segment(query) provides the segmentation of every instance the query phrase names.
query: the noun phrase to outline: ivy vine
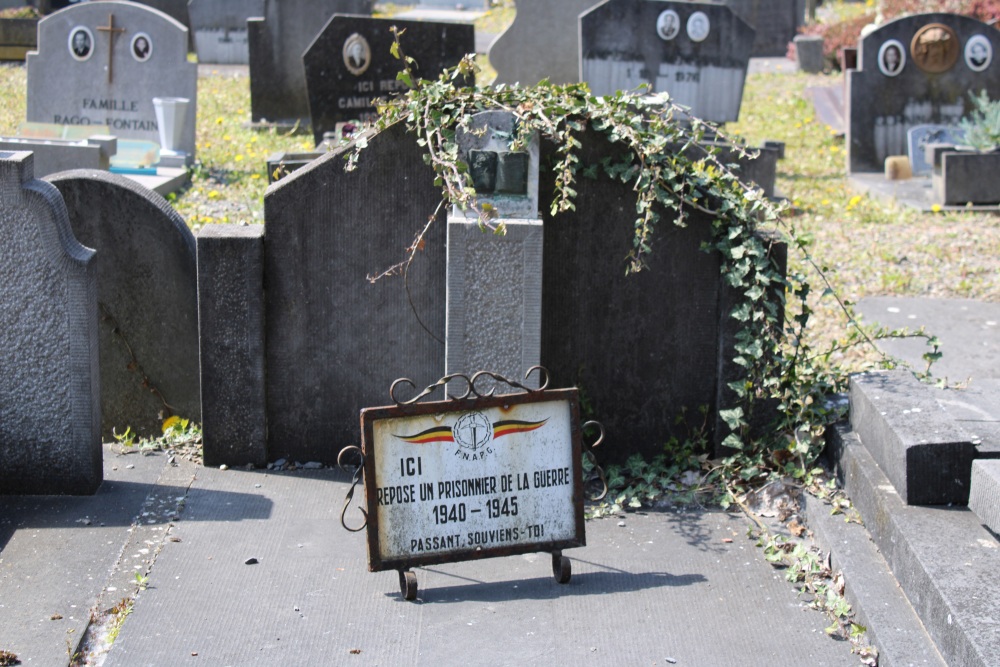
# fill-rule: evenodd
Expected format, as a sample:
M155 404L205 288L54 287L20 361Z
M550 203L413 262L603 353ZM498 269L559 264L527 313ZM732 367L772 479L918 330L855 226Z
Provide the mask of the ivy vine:
M845 388L846 372L831 362L831 355L841 347L818 352L810 348L806 334L812 312L809 303L811 286L802 270L784 272L774 256L771 237L759 231L776 230L820 275L827 293L834 291L792 226L783 221L784 205L770 201L759 188L742 181L716 148L723 142L740 158L753 157L738 140L712 124L692 116L664 93L618 92L609 96L594 96L585 83L559 85L472 87L463 84L475 80L477 65L471 55L432 81L415 76L415 61L404 53L401 31L394 28L392 55L401 61L402 70L396 77L410 88L407 92L377 103L378 118L373 128L376 133L400 122L414 135L442 190L442 201L415 237L403 261L371 279L394 274L405 275L438 213L449 205L475 214L483 228L504 233L499 210L477 199L468 166L459 156L457 133L469 129L473 114L504 109L518 120L510 150L523 150L535 136L556 147L551 215L574 210L579 178L596 176L597 170L630 187L635 197L634 237L625 268L629 274L643 270L650 260L653 236L661 223L686 226L693 211L710 218L712 237L701 250L721 256L722 278L737 296L731 315L740 324L735 341L735 362L742 370L742 377L728 384L734 403L718 411L729 431L722 444L733 453L722 461L703 463L712 477L729 479L726 489L758 483L773 474L807 478L823 447L823 431L844 412L828 397ZM876 339L901 336L922 337L929 343L928 364L938 357L937 341L925 333L864 328L856 321L850 305L834 295L846 315L848 329L840 346L873 345ZM585 166L579 156L582 133L593 129L618 148L623 158ZM767 403L777 407L777 421L764 428L754 428L754 410ZM368 142L362 134L347 155L347 170L353 169ZM895 362L883 356L886 367Z

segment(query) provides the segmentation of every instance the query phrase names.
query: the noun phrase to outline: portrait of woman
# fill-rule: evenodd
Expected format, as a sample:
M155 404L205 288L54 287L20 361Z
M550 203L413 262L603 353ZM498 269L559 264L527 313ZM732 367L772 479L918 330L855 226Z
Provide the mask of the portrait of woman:
M902 70L905 63L905 51L903 45L897 40L888 40L882 44L878 54L878 65L881 72L886 76L897 76Z
M964 51L965 60L968 68L976 72L980 72L985 70L990 66L992 59L992 44L986 36L981 34L977 34L969 38Z
M145 33L140 32L135 35L131 42L131 51L134 58L140 62L144 62L149 59L151 52L151 44L150 37Z

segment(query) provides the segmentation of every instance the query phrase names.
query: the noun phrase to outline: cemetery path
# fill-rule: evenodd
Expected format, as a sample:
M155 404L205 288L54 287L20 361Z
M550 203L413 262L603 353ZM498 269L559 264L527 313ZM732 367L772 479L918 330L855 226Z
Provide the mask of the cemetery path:
M0 556L0 627L4 627L3 648L17 653L25 664L66 664L66 637L78 637L90 606L106 586L120 554L126 574L148 536L130 536L132 516L142 516L149 496L168 498L183 508L179 520L165 524L172 510L148 517L162 547L104 665L390 664L395 665L450 664L489 665L643 664L719 665L856 665L848 644L825 636L826 617L807 609L779 570L773 569L746 535L746 517L707 510L638 513L587 522L588 547L566 551L573 563L573 579L563 587L552 581L547 553L418 568L419 600L410 604L400 599L395 572L368 573L364 535L346 533L339 524L340 506L349 484L345 476L332 470L281 472L167 466L164 456L118 457L106 450L107 482L95 498L3 500L4 517L17 517ZM37 571L41 544L60 577ZM75 522L91 511L92 525ZM145 479L144 484L120 478L126 474ZM185 496L182 480L195 478ZM48 621L55 611L67 618Z

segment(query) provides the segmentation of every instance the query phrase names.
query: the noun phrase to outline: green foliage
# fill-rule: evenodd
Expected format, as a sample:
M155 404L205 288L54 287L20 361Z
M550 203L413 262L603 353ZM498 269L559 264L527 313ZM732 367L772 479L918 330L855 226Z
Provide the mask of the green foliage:
M979 151L987 151L995 149L1000 145L1000 100L990 100L985 90L981 90L977 96L970 93L974 108L971 114L961 119L959 125L965 134L965 142L973 148Z
M500 86L494 88L462 87L460 82L476 79L476 62L470 57L432 81L417 79L401 38L403 32L396 31L392 52L403 68L397 77L413 87L403 95L379 104L376 132L402 122L417 138L443 192L440 207L453 206L476 214L482 228L503 234L502 212L478 202L468 165L459 158L457 135L477 112L500 109L514 113L517 123L510 150L520 150L535 136L555 147L553 200L546 203L552 216L574 210L578 177L602 175L629 187L635 199L634 238L624 269L630 274L643 270L652 259L653 238L661 224L688 225L697 212L699 224L711 225L712 239L702 250L722 257L722 277L737 295L731 314L740 327L735 337L735 362L743 371L743 377L729 384L733 404L720 406L720 414L729 431L723 443L736 452L721 463L721 473L752 485L775 473L804 478L822 449L824 428L840 416L841 410L827 401L828 395L843 388L845 379L841 369L827 365L830 352L814 353L805 334L812 314L810 283L800 270L785 276L772 250L773 240L760 230L780 228L787 240L823 276L809 254L808 241L781 219L786 210L765 198L760 190L743 183L719 157L705 136L731 144L740 156L747 156L738 141L672 103L667 94L618 93L601 97L592 95L585 84L553 85L545 81L536 87ZM615 490L610 507L635 507L657 496L657 487L633 463L608 470L609 484ZM581 139L585 130L594 130L617 149L616 156L597 165L582 163ZM848 304L839 301L852 333L844 345L872 345L872 336L857 324ZM763 403L778 404L780 419L766 429L752 429L757 411ZM405 261L383 274L404 273L422 244L430 221L418 233ZM348 170L353 169L368 143L360 140L346 157ZM673 452L684 463L684 450ZM824 292L834 291L827 281Z

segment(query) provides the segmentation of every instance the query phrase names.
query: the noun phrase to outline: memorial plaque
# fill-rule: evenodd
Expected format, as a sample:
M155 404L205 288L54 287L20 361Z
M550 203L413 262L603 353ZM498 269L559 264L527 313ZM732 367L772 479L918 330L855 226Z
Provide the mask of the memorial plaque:
M407 89L406 85L395 77L403 68L403 62L389 52L395 38L390 30L393 25L406 32L402 40L402 50L417 61L416 74L422 78L434 80L443 69L456 66L466 54L475 53L474 26L465 24L379 19L357 16L335 15L326 25L302 56L304 67L310 114L315 141L319 145L325 132L335 131L338 123L353 121L371 121L377 116L373 101Z
M585 545L579 404L576 388L365 409L361 414L367 511L369 570L405 569L413 566L542 551L552 552Z

